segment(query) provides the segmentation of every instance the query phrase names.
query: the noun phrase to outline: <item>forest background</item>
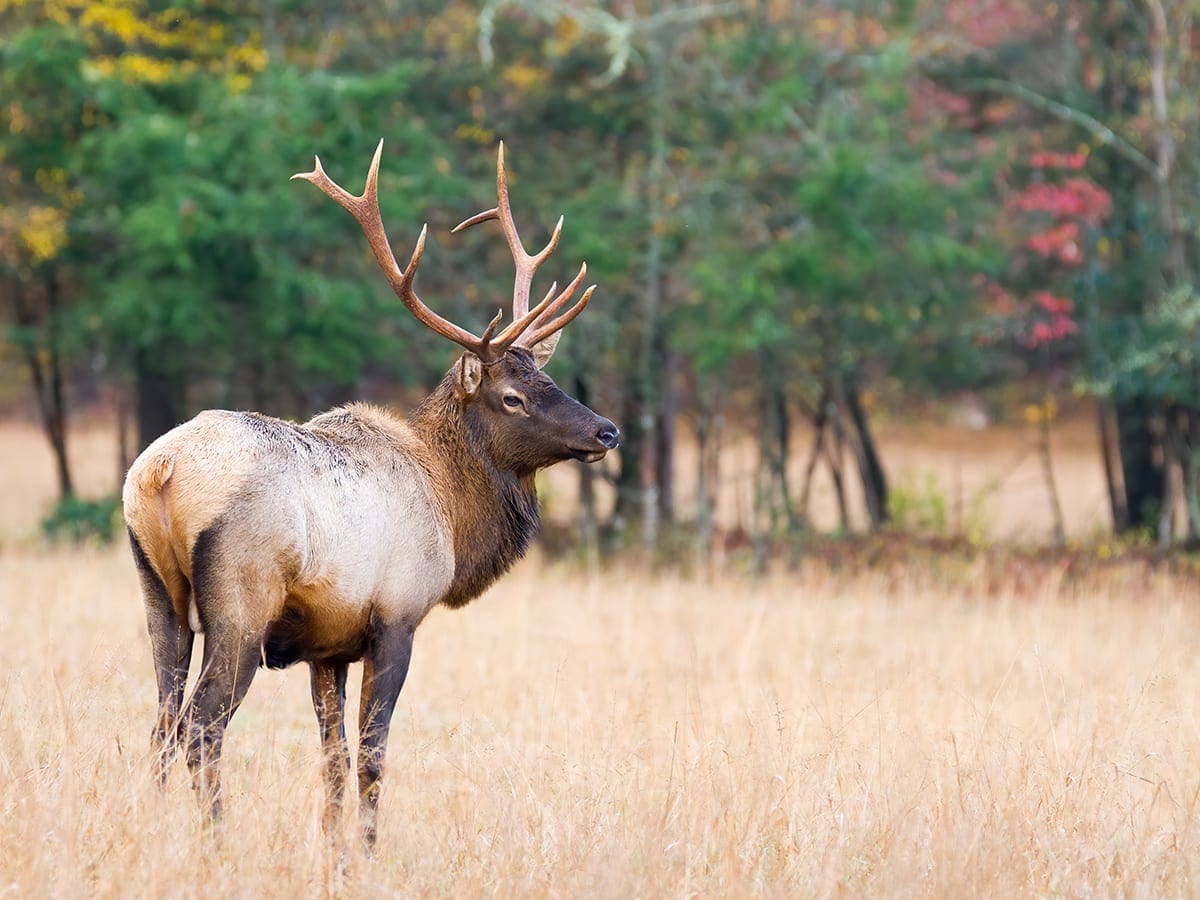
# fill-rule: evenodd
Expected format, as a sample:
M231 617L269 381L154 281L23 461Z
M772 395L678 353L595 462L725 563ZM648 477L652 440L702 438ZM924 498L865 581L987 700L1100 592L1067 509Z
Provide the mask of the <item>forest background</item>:
M1200 294L1196 291L1200 81L1197 0L894 0L681 2L522 0L357 3L0 1L0 405L11 415L36 416L56 465L59 502L46 527L78 535L113 530L116 499L78 496L68 445L74 419L116 423L112 487L139 448L204 407L250 408L297 419L357 397L406 405L439 380L454 349L422 329L388 292L353 221L316 192L287 180L319 154L333 178L356 190L377 140L386 138L379 194L398 258L405 259L423 221L431 226L420 292L441 313L478 332L506 296L511 262L497 234L448 235L449 227L493 197L496 142L506 141L516 216L532 246L564 212L565 235L547 280L586 260L600 289L590 311L568 329L552 369L560 385L623 426L620 458L577 470L579 510L565 536L597 552L633 546L670 558L683 546L745 548L760 562L813 534L812 485L819 476L832 486L835 532L892 529L976 539L969 516L937 487L890 481L878 424L899 418L1025 423L1042 464L1054 543L1067 541L1050 444L1061 409L1093 421L1108 501L1097 530L1145 544L1188 546L1200 536ZM734 450L751 460L746 499L732 515L724 485Z

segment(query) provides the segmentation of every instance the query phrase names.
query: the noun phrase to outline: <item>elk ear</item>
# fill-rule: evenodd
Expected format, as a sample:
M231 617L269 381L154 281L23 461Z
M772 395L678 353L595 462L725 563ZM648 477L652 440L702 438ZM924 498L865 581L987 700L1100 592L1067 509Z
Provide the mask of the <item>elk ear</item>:
M563 331L558 331L534 345L531 349L536 365L539 369L544 368L552 356Z
M469 398L474 396L478 390L482 379L482 363L478 356L471 352L465 352L455 365L452 371L456 393L461 398Z

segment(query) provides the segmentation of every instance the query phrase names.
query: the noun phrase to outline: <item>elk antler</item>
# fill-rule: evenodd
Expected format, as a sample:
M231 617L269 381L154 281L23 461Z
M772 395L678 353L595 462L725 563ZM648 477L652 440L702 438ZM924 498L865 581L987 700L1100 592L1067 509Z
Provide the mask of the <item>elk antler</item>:
M555 294L557 283L553 284L541 302L529 310L529 295L534 274L558 246L564 219L560 216L547 245L537 254L531 255L525 251L511 212L504 161L504 144L500 141L497 162L497 207L480 212L457 225L450 233L456 233L481 222L499 220L516 268L513 296L513 322L495 338L492 347L506 349L513 345L531 347L560 330L582 312L589 302L596 285L590 286L575 305L556 319L552 319L570 299L584 279L587 269L586 263L582 264L578 274L561 293Z
M382 138L378 145L369 169L363 195L353 196L331 180L323 169L318 156L312 172L295 174L291 178L309 181L351 214L360 225L379 265L396 295L419 321L437 333L457 343L486 361L499 360L508 346L499 347L492 343L492 337L502 317L502 310L492 320L481 336L476 336L435 313L422 302L412 287L425 244L427 226L423 226L408 265L402 272L390 247L381 217L378 200L378 172L383 146Z

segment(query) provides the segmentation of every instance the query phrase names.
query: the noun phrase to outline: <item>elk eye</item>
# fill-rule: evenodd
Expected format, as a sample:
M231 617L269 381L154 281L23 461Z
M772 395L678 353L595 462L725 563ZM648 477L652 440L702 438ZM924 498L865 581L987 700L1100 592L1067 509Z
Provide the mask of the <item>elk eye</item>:
M524 404L522 399L519 395L513 394L508 394L504 396L504 404L511 409L516 409L522 407Z

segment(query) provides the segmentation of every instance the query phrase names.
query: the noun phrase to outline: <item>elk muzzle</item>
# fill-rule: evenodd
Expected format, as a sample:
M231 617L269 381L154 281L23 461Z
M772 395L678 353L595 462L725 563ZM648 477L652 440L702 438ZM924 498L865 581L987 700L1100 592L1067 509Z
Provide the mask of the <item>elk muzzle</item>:
M597 462L604 458L610 450L616 449L620 443L620 432L617 426L609 420L596 415L597 420L593 446L587 447L573 447L572 451L575 458L587 463Z

